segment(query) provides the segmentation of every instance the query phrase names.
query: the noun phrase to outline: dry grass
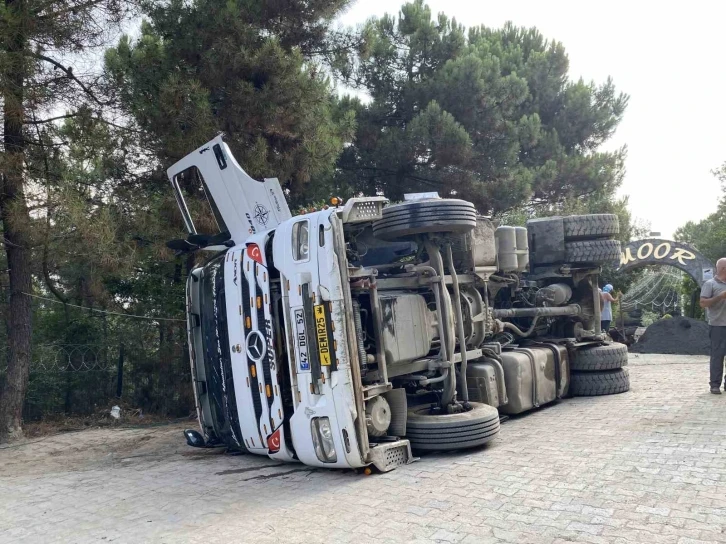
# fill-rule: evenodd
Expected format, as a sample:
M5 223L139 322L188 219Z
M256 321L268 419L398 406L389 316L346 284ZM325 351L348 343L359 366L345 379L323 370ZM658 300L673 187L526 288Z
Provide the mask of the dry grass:
M153 414L145 414L140 409L131 407L120 402L116 404L121 408L121 417L117 420L110 415L112 405L91 415L83 416L49 415L38 421L30 421L25 423L23 428L26 439L50 436L67 432L74 432L86 429L115 428L140 428L162 424L189 420L190 423L196 423L196 415L192 414L186 418L174 418Z

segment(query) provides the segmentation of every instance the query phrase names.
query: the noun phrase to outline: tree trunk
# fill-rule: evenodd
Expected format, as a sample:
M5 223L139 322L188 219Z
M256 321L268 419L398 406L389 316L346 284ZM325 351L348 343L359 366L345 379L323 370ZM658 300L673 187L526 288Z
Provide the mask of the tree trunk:
M29 217L23 184L23 171L25 144L23 133L24 110L23 106L25 62L23 54L26 41L22 31L22 23L5 29L5 42L6 58L0 73L0 90L3 99L4 131L3 139L5 155L2 165L2 176L0 190L0 211L9 271L9 301L8 364L6 378L0 397L0 441L22 437L22 412L29 379L32 324L32 314L31 299L24 293L31 293L32 284L31 258L27 233ZM5 0L6 8L17 15L18 20L23 20L24 0Z

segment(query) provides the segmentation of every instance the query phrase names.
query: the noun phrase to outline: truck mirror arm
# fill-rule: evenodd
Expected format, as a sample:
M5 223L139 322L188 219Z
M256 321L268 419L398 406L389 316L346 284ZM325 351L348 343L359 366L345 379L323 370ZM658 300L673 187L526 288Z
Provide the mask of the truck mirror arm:
M235 243L230 237L230 233L226 231L215 235L199 234L190 234L186 240L182 239L175 239L167 242L166 246L170 249L174 250L176 257L190 252L193 252L205 247L218 245L222 245L229 248L234 247Z
M174 251L176 256L191 252L200 248L198 246L191 244L186 240L182 239L174 239L166 243L166 247Z
M192 245L196 246L200 248L217 245L223 245L226 247L234 247L234 241L231 240L231 235L227 230L214 235L206 234L190 234L187 238L187 242Z

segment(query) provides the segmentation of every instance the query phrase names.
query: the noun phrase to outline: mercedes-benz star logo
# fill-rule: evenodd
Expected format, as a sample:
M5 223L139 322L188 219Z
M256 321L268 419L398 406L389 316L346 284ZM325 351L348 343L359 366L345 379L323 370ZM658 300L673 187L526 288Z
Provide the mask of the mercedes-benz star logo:
M246 342L246 353L251 360L255 362L260 362L266 354L266 344L264 336L258 330L253 330L248 334Z
M267 208L262 205L256 204L254 208L254 216L256 221L260 224L264 226L266 225L269 219L269 212Z

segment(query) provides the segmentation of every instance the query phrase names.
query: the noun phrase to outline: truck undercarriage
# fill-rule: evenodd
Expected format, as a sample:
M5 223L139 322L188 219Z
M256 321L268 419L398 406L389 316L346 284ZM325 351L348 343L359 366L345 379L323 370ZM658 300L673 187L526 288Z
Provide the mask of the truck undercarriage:
M603 394L627 390L627 353L600 331L599 266L619 257L616 216L581 216L536 220L523 227L497 226L467 201L417 194L399 204L388 204L384 197L354 198L345 204L292 218L275 179L258 182L245 175L219 136L168 170L190 237L169 243L177 251L213 250L218 254L190 275L187 298L192 366L201 432L187 431L188 443L199 446L223 444L231 448L319 466L360 467L372 464L384 471L414 460L412 452L469 448L486 444L498 435L501 416L523 413L571 394ZM201 186L217 220L219 233L198 234L185 202L184 187L192 176Z

